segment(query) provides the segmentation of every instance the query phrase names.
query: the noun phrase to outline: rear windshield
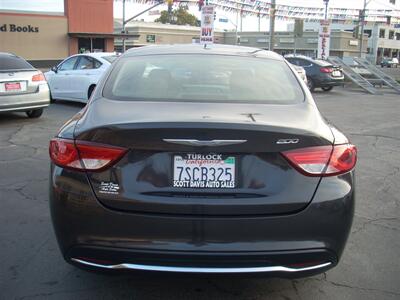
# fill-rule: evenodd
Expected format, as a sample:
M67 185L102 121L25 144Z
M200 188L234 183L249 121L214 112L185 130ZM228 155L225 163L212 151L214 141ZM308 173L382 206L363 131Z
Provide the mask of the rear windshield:
M318 65L326 67L327 66L331 66L332 64L326 61L322 60L316 60L314 61L318 63Z
M234 56L210 55L191 55L158 55L127 57L120 59L117 63L106 83L102 94L107 98L116 100L181 101L199 101L216 102L220 101L231 102L266 102L287 104L298 103L304 101L304 94L294 74L285 62L262 58L254 58Z
M103 56L102 58L111 63L117 59L119 57L116 55L112 55L110 56Z
M19 57L12 55L0 55L0 73L1 71L20 70L30 70L34 69L32 65L31 65L23 59Z

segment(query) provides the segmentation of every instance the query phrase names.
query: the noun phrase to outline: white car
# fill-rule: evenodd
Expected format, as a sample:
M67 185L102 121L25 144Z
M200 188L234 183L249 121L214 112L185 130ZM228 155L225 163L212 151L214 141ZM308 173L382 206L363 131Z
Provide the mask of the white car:
M98 53L91 53L79 54L68 57L59 64L51 69L51 71L46 72L45 76L49 86L52 99L68 100L86 103L88 100L101 76L118 56L116 53L96 52Z
M308 80L307 78L305 69L303 67L292 64L290 64L296 71L299 75L302 80L304 81L306 85L308 84Z

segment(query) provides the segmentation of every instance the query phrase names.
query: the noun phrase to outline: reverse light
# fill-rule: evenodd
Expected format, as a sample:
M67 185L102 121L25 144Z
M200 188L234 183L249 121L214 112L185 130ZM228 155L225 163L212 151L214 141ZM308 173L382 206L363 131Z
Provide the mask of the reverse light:
M320 67L320 72L325 73L332 73L333 71L333 69L329 67L322 67L321 69Z
M69 168L82 171L86 170L89 171L101 171L115 163L128 151L123 148L80 141L69 140L67 139L55 138L50 141L49 150L50 157L53 162L60 167Z
M44 74L40 72L41 73L32 76L32 80L33 82L46 81Z
M307 176L332 176L342 174L348 172L354 168L357 158L357 151L355 146L350 144L341 144L343 145L325 146L320 146L297 149L283 152L282 154L295 169Z

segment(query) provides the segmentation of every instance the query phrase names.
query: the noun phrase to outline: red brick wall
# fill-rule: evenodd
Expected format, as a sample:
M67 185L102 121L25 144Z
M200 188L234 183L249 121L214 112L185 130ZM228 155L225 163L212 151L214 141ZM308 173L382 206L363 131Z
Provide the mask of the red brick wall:
M64 0L65 14L68 18L68 31L71 32L106 33L113 33L113 0Z

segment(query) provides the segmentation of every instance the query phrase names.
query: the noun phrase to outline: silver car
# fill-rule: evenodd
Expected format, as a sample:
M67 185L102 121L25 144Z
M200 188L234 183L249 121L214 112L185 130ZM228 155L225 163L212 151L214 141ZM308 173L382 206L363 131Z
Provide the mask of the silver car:
M41 116L45 107L49 106L50 102L49 91L48 85L42 72L36 69L22 58L13 54L0 52L0 112L20 111L25 112L29 118L37 118Z

